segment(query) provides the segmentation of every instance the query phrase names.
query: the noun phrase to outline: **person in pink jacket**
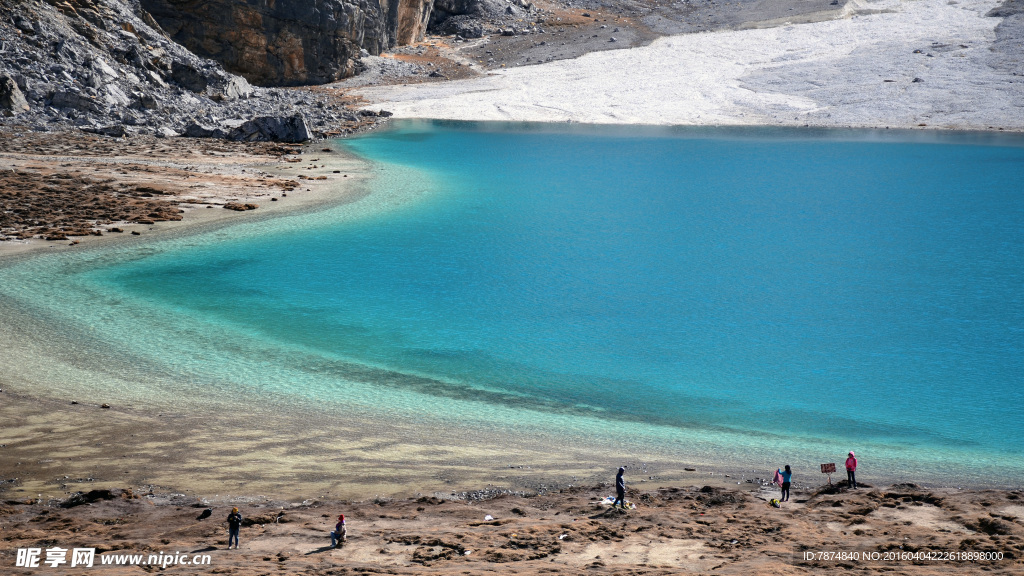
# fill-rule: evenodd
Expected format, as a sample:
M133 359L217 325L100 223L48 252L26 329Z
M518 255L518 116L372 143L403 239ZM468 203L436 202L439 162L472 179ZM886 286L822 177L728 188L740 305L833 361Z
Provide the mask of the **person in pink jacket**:
M848 486L853 489L857 488L855 473L857 466L857 460L853 451L850 451L845 464L848 476Z

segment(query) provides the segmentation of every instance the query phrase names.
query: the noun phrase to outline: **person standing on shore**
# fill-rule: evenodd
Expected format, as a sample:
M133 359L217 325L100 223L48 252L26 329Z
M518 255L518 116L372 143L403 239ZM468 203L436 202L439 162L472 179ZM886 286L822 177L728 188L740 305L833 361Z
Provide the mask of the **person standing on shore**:
M781 476L781 491L780 500L784 502L789 500L792 474L791 467L787 464L782 471L782 469L778 470L778 475Z
M338 521L335 527L335 530L330 533L331 539L331 546L336 547L347 541L347 529L344 514L338 516Z
M857 460L853 451L850 451L845 464L848 476L848 485L852 490L857 488L855 473L857 466Z
M625 467L619 467L615 482L616 484L616 499L613 503L613 507L620 505L625 509L625 484L623 476L625 471Z
M227 520L229 527L228 549L231 549L232 541L234 542L235 549L238 550L239 540L239 531L243 518L237 507L234 507L229 515L228 514Z

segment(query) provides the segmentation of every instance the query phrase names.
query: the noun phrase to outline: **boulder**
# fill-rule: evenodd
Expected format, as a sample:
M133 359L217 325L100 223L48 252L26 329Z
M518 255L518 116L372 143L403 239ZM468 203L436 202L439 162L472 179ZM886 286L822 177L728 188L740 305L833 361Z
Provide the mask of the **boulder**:
M106 111L106 106L102 103L91 97L76 90L73 89L69 90L59 90L53 93L49 101L53 107L63 109L69 109L84 112L100 113Z
M34 35L37 33L36 26L33 22L21 14L15 13L11 19L16 28L26 35Z
M106 85L103 91L103 100L109 105L117 107L126 107L131 103L131 99L115 84L111 83Z
M253 91L251 85L242 77L232 75L216 89L216 95L223 101L231 101L250 97Z
M17 82L11 76L5 75L0 75L0 113L6 116L13 116L28 111L29 107L28 103Z
M147 69L146 77L151 83L159 87L164 88L168 87L168 86L161 76L155 72Z
M310 132L304 116L300 113L289 117L267 116L256 117L235 128L228 134L227 138L242 141L273 141L299 143L310 139Z
M124 125L118 124L112 124L114 125L86 127L83 127L81 131L102 135L118 138L130 135L130 133Z
M90 64L90 68L96 71L107 79L114 79L119 77L118 73L100 57L95 57Z
M189 63L181 61L174 61L171 66L171 78L174 82L187 89L195 93L202 93L206 88L209 83L207 76L200 70Z
M491 16L502 13L506 7L506 3L499 0L435 0L434 7L434 12L432 19L442 20L450 16L462 15Z
M486 20L491 20L502 17L509 6L499 0L435 0L433 10L430 17L430 28L444 34L456 34L466 38L478 38L483 36L483 25Z
M310 140L310 131L303 115L299 113L291 116L259 116L246 121L236 120L224 120L215 125L193 122L186 126L182 135L189 137L229 139L239 141L272 141L296 143Z
M156 110L159 106L159 101L151 94L142 93L137 95L136 106L141 109L150 110Z
M197 122L193 122L186 126L183 133L184 136L196 138L218 138L222 139L227 137L227 133L221 126L212 126L201 124Z
M481 38L484 34L484 22L477 17L468 15L455 15L445 19L437 26L436 30L443 35L455 35L464 38Z

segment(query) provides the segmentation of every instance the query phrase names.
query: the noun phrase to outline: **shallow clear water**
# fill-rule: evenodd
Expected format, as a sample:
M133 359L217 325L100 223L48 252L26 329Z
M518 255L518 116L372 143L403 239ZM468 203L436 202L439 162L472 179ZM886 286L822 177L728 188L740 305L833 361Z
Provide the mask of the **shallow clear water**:
M423 412L467 426L527 426L580 438L634 437L685 455L689 449L738 463L758 454L835 461L853 447L890 472L910 467L934 478L973 477L1016 482L1024 470L1021 428L1024 399L1024 141L1014 137L840 131L608 128L420 122L344 142L344 147L376 163L373 192L358 202L311 215L286 217L149 246L146 253L116 247L79 257L40 258L0 271L2 290L69 332L81 331L95 348L75 361L96 373L141 371L153 389L238 391L397 417Z

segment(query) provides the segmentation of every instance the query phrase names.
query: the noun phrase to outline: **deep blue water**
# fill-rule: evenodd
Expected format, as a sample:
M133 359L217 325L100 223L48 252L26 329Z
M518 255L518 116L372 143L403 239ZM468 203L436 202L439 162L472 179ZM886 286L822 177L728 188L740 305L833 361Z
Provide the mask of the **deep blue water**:
M479 411L480 403L501 407L499 419L544 420L579 431L608 424L637 435L711 437L724 446L740 437L743 448L813 445L818 454L868 447L890 466L910 460L940 475L964 466L1006 474L1024 471L1024 183L1024 146L1019 138L890 134L862 131L608 129L441 123L408 123L339 144L376 164L375 191L353 206L307 218L285 218L154 251L148 258L115 259L79 269L69 279L162 317L154 323L183 323L154 346L118 343L151 360L172 349L189 375L215 371L240 356L263 361L263 369L245 373L246 385L344 405L357 388L386 410ZM204 332L217 333L193 359L186 352ZM217 385L231 386L232 374L225 371ZM178 336L192 343L178 348L168 343Z

